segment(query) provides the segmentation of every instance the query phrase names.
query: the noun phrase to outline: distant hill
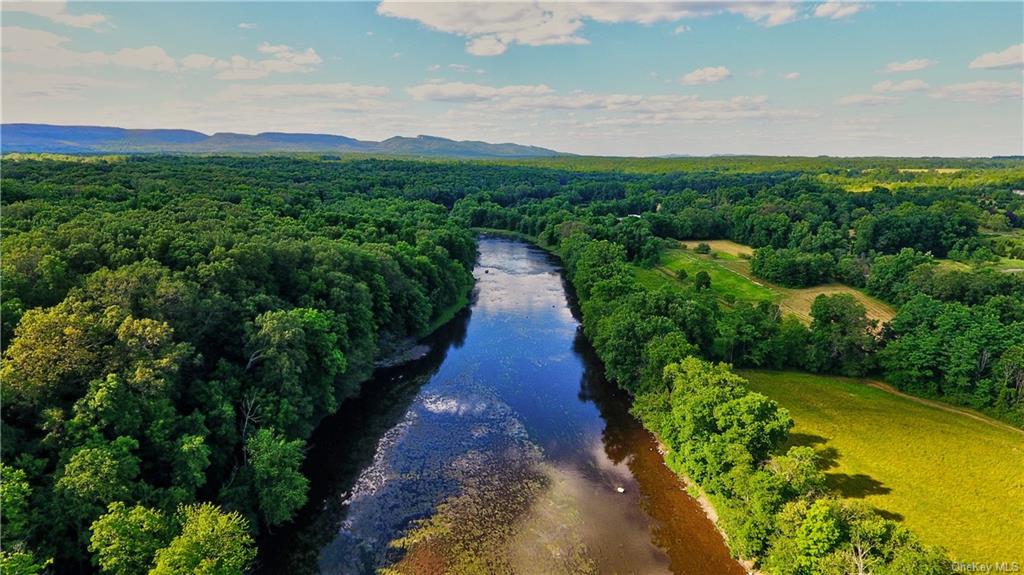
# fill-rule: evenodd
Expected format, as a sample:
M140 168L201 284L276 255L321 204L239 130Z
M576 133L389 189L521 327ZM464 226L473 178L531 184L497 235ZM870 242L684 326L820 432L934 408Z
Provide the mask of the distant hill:
M357 153L460 158L507 158L546 157L568 155L550 149L509 143L491 143L476 141L458 141L433 136L393 137L380 142L360 140L339 135L267 132L254 135L223 132L209 135L189 130L165 129L131 129L89 126L64 126L41 124L0 124L0 152L88 154L113 153L212 153L314 152L321 153Z

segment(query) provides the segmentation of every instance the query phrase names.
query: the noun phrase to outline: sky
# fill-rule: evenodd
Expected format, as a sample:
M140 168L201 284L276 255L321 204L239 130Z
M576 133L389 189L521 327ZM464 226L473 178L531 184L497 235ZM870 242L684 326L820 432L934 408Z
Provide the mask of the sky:
M2 3L1 121L251 133L266 131L329 133L371 140L424 134L451 138L529 144L580 154L641 156L691 154L978 156L1024 154L1024 2L606 2L384 2L88 2Z

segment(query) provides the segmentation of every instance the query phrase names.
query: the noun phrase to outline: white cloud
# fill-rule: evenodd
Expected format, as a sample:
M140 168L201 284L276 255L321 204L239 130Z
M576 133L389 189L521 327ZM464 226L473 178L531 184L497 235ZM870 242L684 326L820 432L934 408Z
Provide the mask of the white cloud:
M801 74L798 72L788 72L790 73L779 74L782 79L790 80L794 80L799 78Z
M440 70L442 65L438 64L434 64L427 67L427 72L436 72Z
M892 62L886 65L882 71L886 73L899 73L917 71L932 67L937 62L927 59L912 59L905 62Z
M723 122L743 120L762 120L806 118L815 115L804 110L771 109L765 96L742 96L718 100L704 100L694 95L675 95L603 94L580 91L558 94L545 85L496 87L471 84L434 82L411 87L405 90L417 100L461 102L462 107L450 109L447 116L463 125L467 118L493 125L493 118L502 117L518 126L531 122L540 122L544 125L551 125L559 119L571 118L586 124L587 129L610 128L635 130L637 126L661 127L668 124L700 122Z
M89 52L78 52L64 46L71 41L65 37L45 31L16 27L3 27L2 33L3 59L9 62L24 64L39 68L71 68L91 66L112 65L152 71L170 72L177 70L177 63L159 46L147 46L139 48L126 48L110 53L97 51Z
M678 35L682 34L691 30L690 26L684 25L679 25L674 28L673 33L674 35Z
M900 82L894 82L890 80L886 80L873 85L872 90L877 93L893 93L923 91L931 87L924 81L917 79L913 79Z
M1011 82L979 81L978 82L964 83L949 85L939 88L930 95L934 98L962 102L993 103L1006 100L1018 100L1024 97L1024 89L1020 82Z
M71 40L67 37L41 30L10 26L5 26L2 30L2 45L5 52L25 52L37 50L56 49Z
M472 55L481 56L493 56L503 54L507 49L507 44L497 36L481 36L468 41L466 45L466 51ZM586 43L581 40L573 43Z
M467 53L479 56L501 55L513 44L533 46L587 44L588 40L579 34L586 20L607 23L629 22L646 25L662 22L672 22L687 18L703 17L722 12L735 13L764 26L774 26L795 20L799 14L794 3L786 1L764 2L660 2L656 3L624 2L615 3L523 2L489 3L481 2L445 3L385 0L376 7L380 15L417 21L434 30L465 37Z
M213 66L218 61L214 57L202 54L193 54L183 58L181 64L184 69L193 70L198 70L207 69Z
M856 94L842 97L836 100L836 104L843 106L874 106L881 105L898 101L899 99L895 97L879 94Z
M246 22L242 22L237 25L238 29L249 30L253 30L258 28L258 25L256 23Z
M8 72L5 78L3 87L4 95L35 101L82 101L89 92L105 88L125 88L131 86L122 82L111 81L79 75L25 72Z
M225 80L251 80L264 78L275 73L306 73L314 70L323 61L313 48L298 51L287 45L273 45L263 41L256 50L270 57L256 61L236 54L226 59L222 59L203 54L192 54L182 59L182 66L188 70L216 70L215 78Z
M268 54L272 54L285 53L291 51L290 47L286 45L273 45L266 42L262 42L257 48L259 52Z
M115 65L132 68L155 71L172 72L177 69L177 63L163 49L157 46L148 46L140 48L125 48L110 55L110 62Z
M716 83L731 77L731 73L729 69L723 66L707 67L694 70L682 76L678 81L684 85L696 85Z
M1000 52L985 53L975 59L969 64L969 68L974 69L1005 69L1024 68L1024 43L1011 46Z
M813 13L815 17L833 19L843 19L858 13L866 6L860 2L848 1L836 1L832 0L816 6Z
M721 8L727 12L741 15L750 20L765 26L772 27L795 21L799 15L794 3L782 1L768 2L740 2L723 2Z
M97 28L108 22L107 16L98 13L86 14L68 14L67 9L67 3L63 1L37 1L33 2L3 2L1 11L8 12L16 12L32 14L49 20L56 23L78 28Z
M297 100L312 99L347 100L352 99L368 99L381 98L389 94L389 90L385 87L366 85L359 85L348 83L321 83L317 84L236 84L228 86L211 99L220 102L240 102L279 99Z
M417 101L468 102L492 100L499 97L534 96L547 94L553 91L547 86L542 84L538 85L512 85L501 87L495 87L479 84L459 82L439 83L435 82L408 87L405 91Z
M391 59L400 59L403 55L403 53L401 52L395 52L391 55Z

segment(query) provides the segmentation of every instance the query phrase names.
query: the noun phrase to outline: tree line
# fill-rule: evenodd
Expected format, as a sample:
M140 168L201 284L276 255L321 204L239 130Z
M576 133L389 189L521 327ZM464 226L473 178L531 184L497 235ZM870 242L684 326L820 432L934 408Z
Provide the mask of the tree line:
M1018 425L1024 425L1024 368L1019 361L1024 340L1024 272L1002 272L983 265L950 267L939 258L952 255L969 263L986 262L1000 254L1014 254L1017 237L981 234L980 225L998 217L1012 230L1024 228L1024 198L1012 191L1021 181L984 183L955 188L876 189L854 194L807 174L766 172L736 173L619 174L616 172L561 174L561 191L520 182L515 187L470 194L455 203L451 212L471 226L499 227L527 234L555 246L570 228L583 230L591 237L621 245L629 262L641 266L656 262L662 249L685 239L729 239L755 247L750 266L755 275L787 287L807 287L839 280L899 307L897 317L890 325L872 324L857 301L832 298L815 304L821 313L810 331L821 334L831 325L831 335L810 336L775 310L729 302L733 312L722 316L716 357L741 365L776 368L785 366L857 376L880 375L905 391L971 407ZM935 317L925 322L907 303L915 296L931 298ZM784 347L772 346L780 332L789 339ZM826 353L821 346L828 339L837 345Z
M666 463L695 483L713 501L733 555L755 562L763 572L775 575L870 573L916 575L953 573L942 550L922 543L902 525L881 516L866 505L845 501L827 489L821 463L812 447L782 448L794 423L785 409L761 394L750 391L728 365L706 360L716 354L716 325L724 320L706 291L668 287L652 290L638 283L628 266L624 248L606 240L598 240L577 229L561 239L559 246L567 274L582 304L583 328L605 365L607 376L634 395L632 411L667 447ZM814 322L809 332L799 322L780 327L774 338L757 342L767 349L749 348L744 355L750 358L787 351L791 339L809 339L809 352L824 369L843 369L844 365L826 352L851 334L836 334L837 317L850 312L851 298L822 296L814 305ZM774 306L765 304L760 311L770 315Z
M163 158L107 163L21 161L4 163L3 320L3 572L76 571L91 564L105 573L242 573L253 563L255 534L288 520L306 500L308 481L301 473L306 440L319 421L356 393L378 359L418 335L465 298L475 257L475 239L467 229L451 222L444 206L423 200L353 194L341 188L304 189L301 169L270 176L259 162L202 162Z
M252 562L252 535L286 521L305 500L304 441L320 419L356 393L378 359L424 331L464 299L476 253L471 227L494 227L524 233L559 249L584 307L584 327L613 379L637 397L637 412L672 450L673 465L699 481L718 502L735 551L772 565L803 565L803 573L845 558L856 538L859 552L884 568L933 555L899 527L819 493L811 453L776 453L790 425L782 409L744 390L734 375L712 362L859 375L882 372L904 390L961 401L1020 423L1024 409L1022 360L1024 305L1017 276L936 266L935 256L983 257L1015 248L980 234L979 225L999 221L1011 231L1022 226L1024 178L1004 160L979 165L966 186L931 185L853 193L794 164L771 170L748 158L726 163L743 169L668 171L489 162L339 161L289 157L137 157L120 158L20 158L3 162L2 273L4 568L17 572L81 569L91 565L110 573L186 573L201 568L236 573ZM759 272L809 283L838 279L902 306L889 326L875 326L855 299L841 296L819 298L807 327L769 304L724 306L713 297L706 274L684 288L646 289L633 279L629 266L655 262L666 245L691 238L730 238L756 247ZM876 178L865 166L846 167L843 177ZM704 445L706 454L683 455L684 450Z

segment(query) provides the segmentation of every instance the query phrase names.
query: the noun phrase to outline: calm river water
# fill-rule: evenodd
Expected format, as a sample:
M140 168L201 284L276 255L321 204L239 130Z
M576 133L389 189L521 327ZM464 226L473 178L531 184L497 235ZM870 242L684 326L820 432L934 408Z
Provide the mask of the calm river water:
M731 558L718 532L662 462L652 438L628 412L628 397L604 379L602 366L578 328L577 316L555 258L524 242L483 235L480 240L473 305L428 339L432 351L424 358L396 368L381 369L364 386L363 395L320 425L310 442L306 471L312 479L310 502L292 524L280 527L261 542L260 572L360 574L391 568L403 573L672 573L709 575L745 573Z

